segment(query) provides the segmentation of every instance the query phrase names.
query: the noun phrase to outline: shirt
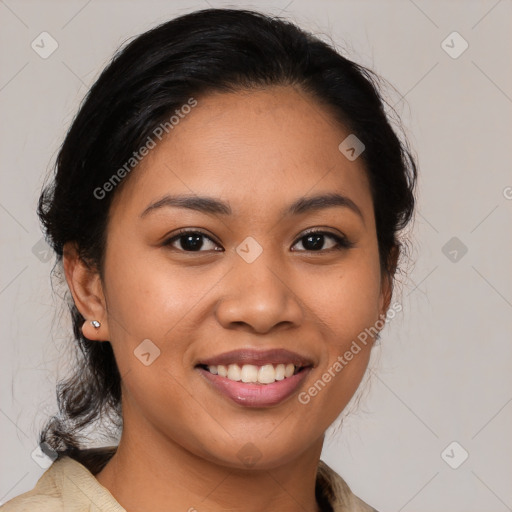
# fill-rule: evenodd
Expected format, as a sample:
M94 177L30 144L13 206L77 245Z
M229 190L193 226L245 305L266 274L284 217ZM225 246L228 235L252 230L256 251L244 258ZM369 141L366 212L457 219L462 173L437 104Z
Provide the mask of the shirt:
M39 479L33 489L11 499L0 508L1 512L127 512L94 476L104 467L117 448L116 446L78 450L73 457L66 455L57 458ZM322 512L378 512L352 493L345 481L321 459L318 466L316 485L316 498Z

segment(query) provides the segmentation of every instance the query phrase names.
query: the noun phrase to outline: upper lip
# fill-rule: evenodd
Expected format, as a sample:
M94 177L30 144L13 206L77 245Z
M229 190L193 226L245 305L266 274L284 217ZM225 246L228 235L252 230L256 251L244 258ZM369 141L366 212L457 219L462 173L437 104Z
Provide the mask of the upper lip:
M257 366L261 366L267 364L293 364L299 367L312 366L313 362L310 358L298 354L285 349L271 349L265 350L239 349L214 356L210 358L199 361L196 366L201 365L211 366L214 365L223 365L227 366L231 364L252 364Z

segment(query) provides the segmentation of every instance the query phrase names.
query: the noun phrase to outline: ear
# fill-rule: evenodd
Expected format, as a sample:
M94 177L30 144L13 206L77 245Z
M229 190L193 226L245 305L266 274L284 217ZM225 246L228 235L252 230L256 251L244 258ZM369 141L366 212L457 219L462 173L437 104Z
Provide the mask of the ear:
M82 332L87 339L99 341L110 340L107 317L106 303L99 272L82 259L79 255L76 245L71 242L64 244L63 253L63 264L66 280L76 306L79 311L86 320L82 327ZM91 323L92 319L100 322L101 326L96 329Z
M399 252L399 245L394 245L390 252L388 259L388 267L389 271L383 271L381 281L381 294L379 306L379 314L385 317L390 305L393 292L393 281L398 262Z

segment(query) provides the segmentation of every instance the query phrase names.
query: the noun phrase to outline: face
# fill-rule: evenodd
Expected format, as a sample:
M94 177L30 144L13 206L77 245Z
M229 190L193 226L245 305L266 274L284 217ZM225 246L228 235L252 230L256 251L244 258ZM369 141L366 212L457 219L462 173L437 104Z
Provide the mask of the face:
M117 193L110 211L102 288L106 309L102 318L103 332L112 344L123 383L123 411L125 424L143 436L157 433L162 442L177 445L202 458L230 467L243 467L246 455L258 457L261 468L270 468L288 461L317 442L353 396L365 372L371 349L370 338L348 362L344 355L365 329L375 325L388 306L389 290L380 269L373 205L362 159L348 160L337 147L351 133L335 122L330 112L302 92L283 86L262 91L216 94L198 98L198 105L153 149ZM236 382L236 367L225 378L217 364L216 376L199 364L218 363L217 356L237 350L249 351L232 356L241 366L257 353L277 348L282 352L264 353L255 371L274 357L273 372L268 369L259 374L277 382L266 384ZM302 370L294 376L283 378L277 364L293 364L297 356ZM191 200L178 203L175 196L188 196ZM246 379L253 378L253 367L245 370ZM307 200L330 194L331 200Z

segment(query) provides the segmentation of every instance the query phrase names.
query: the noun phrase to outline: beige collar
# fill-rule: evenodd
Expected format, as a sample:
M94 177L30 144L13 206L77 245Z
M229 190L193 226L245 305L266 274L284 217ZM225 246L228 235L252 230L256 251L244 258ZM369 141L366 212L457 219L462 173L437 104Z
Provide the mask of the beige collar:
M64 510L78 510L77 505L82 505L81 510L89 510L89 512L126 512L107 489L100 484L94 475L98 473L116 451L116 446L81 450L74 454L74 458L64 456L56 460L38 481L36 487L28 493L59 495ZM320 459L317 473L316 492L317 499L322 507L322 512L377 512L353 494L344 480L324 462Z

